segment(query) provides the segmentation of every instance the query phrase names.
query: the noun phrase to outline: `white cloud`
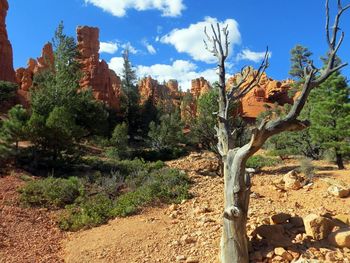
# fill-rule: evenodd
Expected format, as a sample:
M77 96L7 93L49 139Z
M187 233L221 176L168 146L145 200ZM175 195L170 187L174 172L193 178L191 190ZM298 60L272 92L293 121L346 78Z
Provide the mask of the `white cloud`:
M169 64L157 64L149 66L145 66L141 65L136 67L136 72L138 77L141 78L149 76L157 80L161 83L164 81L167 81L171 79L175 79L179 82L179 86L181 86L182 90L186 90L191 88L191 81L196 78L203 77L212 83L218 79L215 68L209 69L202 71L198 70L198 66L189 61L185 60L176 60ZM123 57L113 57L109 63L110 68L114 70L119 76L122 74L123 68Z
M249 49L244 49L239 53L237 55L237 61L243 60L247 60L252 61L256 63L262 61L265 55L265 52L256 52L252 51ZM271 57L272 53L270 52L268 53L269 57Z
M118 43L110 42L100 42L100 53L104 53L115 54L117 52L118 48Z
M149 43L145 38L142 42L142 43L146 48L149 54L153 55L157 53L157 52L153 45Z
M241 39L241 35L238 28L238 23L233 19L228 19L224 21L219 21L215 18L210 17L206 17L204 20L195 24L191 24L188 28L178 29L174 29L168 34L162 37L160 41L163 43L173 45L178 52L185 53L189 54L194 60L201 61L208 63L214 63L216 60L214 56L208 51L205 48L203 41L206 37L204 33L204 28L207 27L208 29L208 34L210 34L210 24L216 25L216 23L219 23L221 27L228 25L229 35L229 40L230 44L229 49L230 54L232 54L233 46L240 43Z
M85 0L85 3L94 5L115 16L121 17L125 16L128 9L134 9L138 11L153 10L158 10L162 12L162 16L166 16L173 17L180 16L185 7L182 0Z
M139 49L138 51L135 47L132 46L130 42L125 43L119 45L125 50L126 49L128 49L131 54L135 54L139 53Z

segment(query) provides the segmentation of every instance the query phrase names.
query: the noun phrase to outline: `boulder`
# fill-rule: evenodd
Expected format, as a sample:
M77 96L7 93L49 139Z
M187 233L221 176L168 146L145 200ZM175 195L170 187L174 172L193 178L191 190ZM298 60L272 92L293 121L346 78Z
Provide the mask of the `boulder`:
M344 198L348 196L349 196L350 192L350 190L348 189L346 189L340 186L332 185L327 189L328 193L332 195L340 198Z
M342 248L350 248L350 228L346 228L348 229L341 229L336 231L332 233L328 236L328 241L334 246Z
M302 186L300 180L300 178L295 170L292 170L283 176L283 180L285 184L285 188L288 189L297 190L301 188Z
M327 238L328 236L332 231L335 225L333 221L325 217L319 216L315 214L310 214L303 219L305 228L306 235L311 237L315 240L321 240Z

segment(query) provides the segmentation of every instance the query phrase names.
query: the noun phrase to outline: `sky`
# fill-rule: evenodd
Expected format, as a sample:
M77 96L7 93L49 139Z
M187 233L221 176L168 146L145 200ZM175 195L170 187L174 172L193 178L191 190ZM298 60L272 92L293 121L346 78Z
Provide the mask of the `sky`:
M176 78L184 91L190 88L190 80L202 76L212 82L217 80L215 58L205 48L203 41L205 37L204 27L214 23L229 26L230 53L227 63L228 74L233 74L246 65L258 67L268 45L270 53L270 67L266 70L269 77L281 80L289 77L288 73L290 66L290 51L297 43L307 47L315 54L313 58L316 65L320 65L319 58L327 52L325 29L325 0L214 0L100 0L8 0L10 7L7 19L8 34L13 47L15 68L25 66L29 57L39 57L44 44L52 39L54 32L60 21L64 22L65 34L76 37L75 30L78 25L94 26L100 28L100 58L105 60L119 75L122 69L122 52L127 46L130 51L130 60L140 78L150 75L161 82ZM341 27L345 32L345 38L339 54L342 60L350 62L350 9L343 17ZM341 72L350 80L350 65ZM334 14L336 0L330 0L332 13ZM343 0L346 5L350 0Z

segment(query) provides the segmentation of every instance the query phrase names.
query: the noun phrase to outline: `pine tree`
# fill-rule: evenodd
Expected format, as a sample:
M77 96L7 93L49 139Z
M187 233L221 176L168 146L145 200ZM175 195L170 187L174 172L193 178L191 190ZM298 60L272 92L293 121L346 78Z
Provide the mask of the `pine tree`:
M339 169L344 169L343 159L343 155L350 152L350 146L349 142L350 136L350 88L348 87L346 79L338 72L332 74L320 87L320 88L311 93L310 99L310 103L312 106L312 110L310 116L311 124L310 133L314 141L322 145L323 149L331 149L336 157L336 163Z
M135 135L139 127L139 109L138 105L139 97L137 86L135 85L136 79L136 74L133 68L129 59L129 50L125 48L123 55L123 63L122 86L122 90L123 94L122 101L122 110L124 114L128 127L129 131L129 135Z

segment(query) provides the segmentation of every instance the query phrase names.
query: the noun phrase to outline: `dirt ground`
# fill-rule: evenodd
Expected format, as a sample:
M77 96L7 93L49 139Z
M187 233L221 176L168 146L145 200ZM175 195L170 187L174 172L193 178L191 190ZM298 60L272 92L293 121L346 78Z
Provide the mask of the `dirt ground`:
M20 208L17 203L15 189L24 182L12 177L0 178L0 237L5 236L5 241L0 240L0 262L59 262L63 260L68 263L103 262L134 263L149 262L199 262L204 263L217 262L221 232L223 197L223 179L212 175L211 169L215 166L214 157L208 153L202 154L194 154L168 163L169 166L185 170L193 182L191 190L193 198L180 204L146 209L139 215L127 218L117 218L100 227L75 233L63 234L55 227L50 214L45 211ZM340 214L350 214L350 197L341 199L327 194L328 183L324 180L334 179L343 181L350 186L350 167L342 171L338 171L335 166L325 162L314 162L319 169L313 180L313 184L298 190L281 191L271 183L282 178L284 174L298 166L298 161L290 160L273 167L267 168L254 175L249 215L248 234L253 235L255 229L264 223L271 216L281 212L302 216L312 213L333 215ZM260 262L268 253L270 258L264 262L288 262L299 258L299 262L350 262L350 249L337 249L324 242L312 242L308 240L299 240L297 235L289 236L290 241L296 243L287 249L294 259L287 260L274 255L274 248L280 244L266 244L260 240L253 244L251 255L253 262Z

